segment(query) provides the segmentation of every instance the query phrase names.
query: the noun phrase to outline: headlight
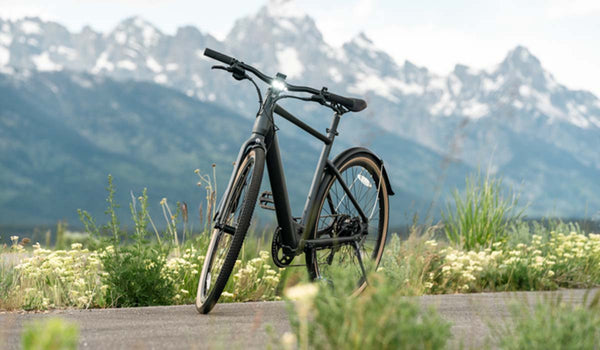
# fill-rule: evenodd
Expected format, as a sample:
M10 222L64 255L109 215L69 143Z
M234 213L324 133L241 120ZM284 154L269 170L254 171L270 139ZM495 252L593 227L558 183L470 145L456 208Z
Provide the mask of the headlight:
M272 82L272 88L278 91L284 91L286 90L286 86L284 82L278 79L274 79Z

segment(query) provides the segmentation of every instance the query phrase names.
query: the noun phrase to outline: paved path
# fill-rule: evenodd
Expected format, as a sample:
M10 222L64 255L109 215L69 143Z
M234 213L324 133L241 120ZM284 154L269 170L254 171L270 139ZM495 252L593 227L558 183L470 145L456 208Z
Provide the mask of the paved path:
M274 335L280 335L289 330L285 303L281 302L220 304L207 316L198 314L193 306L181 306L84 310L59 310L46 313L0 313L0 349L18 349L22 324L31 320L49 317L60 317L77 322L80 327L80 349L87 349L256 349L264 349L269 339L265 326L272 325ZM419 298L422 305L435 307L442 316L453 324L452 331L454 335L453 343L457 344L462 342L468 348L476 348L483 344L489 332L487 324L510 321L510 315L507 306L514 300L526 300L530 303L559 292L565 302L581 303L586 290L566 290L556 292L484 293L480 294L424 296Z

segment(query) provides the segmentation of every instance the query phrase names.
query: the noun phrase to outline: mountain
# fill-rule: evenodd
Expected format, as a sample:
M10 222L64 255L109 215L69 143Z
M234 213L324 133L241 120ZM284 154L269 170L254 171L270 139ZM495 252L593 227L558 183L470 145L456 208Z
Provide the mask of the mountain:
M236 145L222 141L220 130L236 124L251 126L249 121L221 107L193 99L177 91L154 84L133 81L117 82L98 76L60 72L33 73L23 80L0 74L0 104L2 108L0 116L0 169L2 189L0 222L4 224L49 223L65 217L72 222L77 219L77 208L87 209L98 217L103 213L107 173L114 176L123 213L128 212L129 190L138 195L147 186L154 204L163 196L196 204L203 194L195 186L197 179L193 171L196 166L210 172L210 164L218 159L233 161ZM229 133L234 140L242 139L241 131L233 129ZM219 169L219 177L225 177L230 168Z
M0 69L6 81L20 81L27 87L40 72L56 71L76 79L106 79L117 90L136 81L158 89L162 86L174 94L179 91L192 101L233 114L250 124L257 108L255 92L247 83L237 83L221 72L210 71L210 66L219 63L201 56L207 46L243 60L272 75L279 71L288 75L289 82L317 87L326 86L335 93L363 96L370 106L364 113L344 116L338 148L359 144L371 147L384 158L392 175L392 183L422 210L437 195L443 200L450 187L461 187L465 175L479 168L487 169L504 177L507 184L522 192L522 198L531 203L527 210L531 216L548 215L580 217L600 211L600 153L600 100L589 92L572 90L559 83L527 48L518 45L496 66L488 70L476 70L460 64L447 76L437 75L411 62L398 63L363 32L337 48L325 42L315 22L307 15L290 7L294 3L274 1L253 15L238 19L223 42L194 27L182 27L173 35L167 34L141 18L127 18L109 33L97 33L88 27L77 33L70 32L60 24L29 18L13 21L0 20ZM280 122L284 151L299 152L295 145L305 145L307 162L319 146L286 122ZM288 108L322 131L328 126L327 112L314 105L285 102ZM104 150L122 152L127 142L118 138L134 135L118 134L101 142L88 133L84 137ZM136 154L137 160L159 166L172 157L149 152ZM62 97L60 104L70 104L83 86ZM30 100L43 111L55 110L45 100ZM309 162L301 171L308 180L314 164ZM202 162L200 157L180 160L177 166L185 166L193 161ZM98 109L87 111L105 122L106 116ZM145 91L136 90L140 95L127 95L133 100L146 99ZM234 138L231 138L230 154L235 155ZM71 118L62 110L55 118ZM206 136L202 129L190 128L199 135ZM180 136L158 133L157 138ZM1 118L6 114L4 103L0 108ZM108 97L102 103L108 107L111 101ZM72 123L74 130L85 126ZM222 134L231 127L214 131ZM237 128L244 135L248 128Z
M2 190L0 201L0 222L4 225L31 224L50 224L61 218L77 223L77 208L86 209L99 218L103 214L107 173L113 174L117 190L117 202L122 204L121 217L127 217L131 191L138 196L144 187L148 188L155 219L163 217L157 204L164 195L172 202L186 201L194 213L203 201L203 191L195 186L198 180L193 171L196 167L211 175L211 163L217 163L218 189L225 187L239 147L248 136L252 126L251 120L213 103L200 101L176 90L153 83L132 80L120 81L87 73L34 71L23 77L0 74L0 183ZM307 139L281 136L282 154L294 211L301 212L318 154L315 142ZM435 153L409 141L394 138L394 142L401 142L408 153L428 160L419 171L408 172L412 177L421 172L434 172L429 167L442 161ZM412 188L396 188L399 193L394 202L397 207L424 206L427 200ZM453 172L454 179L459 180L465 170L459 167Z

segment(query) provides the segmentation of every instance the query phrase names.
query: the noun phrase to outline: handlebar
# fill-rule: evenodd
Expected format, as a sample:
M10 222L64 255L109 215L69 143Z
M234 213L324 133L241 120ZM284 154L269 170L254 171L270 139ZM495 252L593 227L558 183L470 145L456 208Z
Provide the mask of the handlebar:
M293 85L286 82L282 81L287 90L293 92L303 92L313 94L313 100L318 102L323 99L332 103L341 105L345 107L350 111L357 112L366 108L367 104L363 99L351 98L342 96L328 92L326 88L319 90L310 87ZM237 65L245 70L252 72L256 76L267 84L271 85L275 79L264 74L257 69L234 58L209 48L205 48L204 55L221 62L230 66Z
M216 51L209 48L205 48L204 55L226 64L229 65L233 65L236 61L235 59L231 57Z

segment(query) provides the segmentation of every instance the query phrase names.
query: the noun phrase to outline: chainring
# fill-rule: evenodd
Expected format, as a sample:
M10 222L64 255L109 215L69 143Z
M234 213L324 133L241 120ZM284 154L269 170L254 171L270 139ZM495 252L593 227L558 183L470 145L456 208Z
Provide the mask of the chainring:
M289 266L293 260L295 256L288 255L286 254L282 244L281 228L279 226L274 233L273 237L271 250L273 262L277 267L282 268Z

